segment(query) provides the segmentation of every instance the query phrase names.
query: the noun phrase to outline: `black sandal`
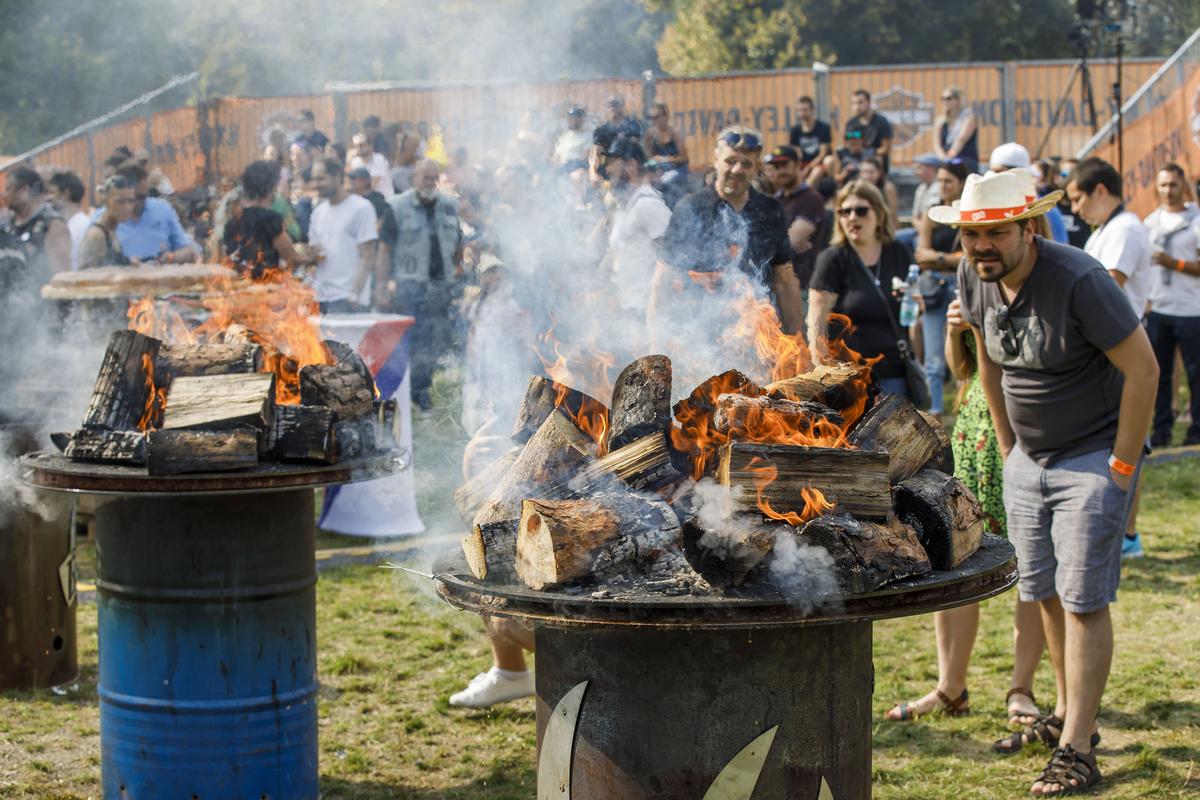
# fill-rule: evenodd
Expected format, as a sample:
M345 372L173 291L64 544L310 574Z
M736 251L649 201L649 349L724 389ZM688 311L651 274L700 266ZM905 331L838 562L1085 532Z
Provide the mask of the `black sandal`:
M1013 734L1009 737L995 741L992 748L1001 755L1010 755L1020 752L1024 745L1039 741L1049 748L1057 748L1064 723L1064 721L1052 714L1040 716L1036 721L1020 731ZM1090 743L1093 749L1101 743L1101 734L1098 732L1091 734ZM1059 734L1054 733L1051 728L1059 729Z
M1071 796L1085 793L1100 782L1102 777L1098 769L1094 753L1079 753L1069 744L1056 749L1052 757L1035 782L1056 784L1064 787L1058 791L1030 793L1034 797L1054 797ZM1076 782L1073 787L1071 781Z

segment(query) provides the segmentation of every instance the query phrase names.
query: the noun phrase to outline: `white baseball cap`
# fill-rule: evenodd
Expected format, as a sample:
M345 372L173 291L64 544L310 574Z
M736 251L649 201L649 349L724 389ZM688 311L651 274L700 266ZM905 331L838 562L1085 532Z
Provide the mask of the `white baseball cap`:
M1033 163L1028 149L1016 142L1007 142L993 149L989 159L989 165L994 169L998 167L1029 169Z

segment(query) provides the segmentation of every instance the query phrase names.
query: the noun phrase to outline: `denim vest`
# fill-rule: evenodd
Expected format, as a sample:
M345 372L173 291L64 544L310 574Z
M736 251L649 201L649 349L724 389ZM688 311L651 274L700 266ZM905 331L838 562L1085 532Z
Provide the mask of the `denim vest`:
M417 196L415 190L410 189L399 195L386 199L396 219L398 234L392 257L392 276L397 281L412 281L425 282L429 280L431 248L430 243L430 226L425 206ZM459 243L460 231L457 215L458 207L457 199L444 193L438 194L434 219L443 262L443 276L446 281L452 280L455 270L453 258Z

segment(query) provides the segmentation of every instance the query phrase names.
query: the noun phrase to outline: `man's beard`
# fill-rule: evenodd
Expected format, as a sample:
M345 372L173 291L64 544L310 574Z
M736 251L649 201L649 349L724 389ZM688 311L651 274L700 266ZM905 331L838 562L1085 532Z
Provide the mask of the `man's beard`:
M993 247L986 250L976 249L969 257L969 263L981 281L990 283L999 281L1015 270L1020 264L1025 254L1025 245L1023 241L1016 253L1006 253ZM999 260L999 266L988 265L985 269L978 264L983 260Z
M427 190L420 188L415 189L415 192L419 200L425 203L433 202L438 197L438 190L435 186L433 189Z

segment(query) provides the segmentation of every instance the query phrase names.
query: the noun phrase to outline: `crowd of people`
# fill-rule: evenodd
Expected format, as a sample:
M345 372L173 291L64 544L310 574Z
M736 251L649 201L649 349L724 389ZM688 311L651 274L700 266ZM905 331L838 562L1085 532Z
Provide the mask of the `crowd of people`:
M468 479L501 453L504 425L520 399L524 376L548 366L554 353L535 342L596 334L579 303L603 303L607 350L618 365L651 351L702 360L721 348L734 292L749 284L772 304L785 333L802 334L819 360L833 334L868 359L880 391L923 400L935 418L949 418L943 399L947 380L959 384L953 436L956 473L981 499L993 531L1011 538L1021 562L1008 714L1015 733L993 745L1003 754L1040 740L1055 751L1032 791L1049 796L1096 783L1097 714L1114 648L1108 606L1115 600L1122 558L1142 555L1135 525L1140 465L1147 445L1167 446L1177 421L1189 421L1184 444L1200 444L1200 400L1179 413L1179 378L1200 382L1200 208L1183 169L1165 163L1156 177L1160 206L1143 221L1124 207L1121 175L1099 158L1038 161L1014 141L995 148L981 164L975 119L960 87L945 89L933 151L913 159L918 185L908 219L902 219L896 184L889 178L894 133L865 90L856 91L839 149L808 96L799 98L788 144L767 150L758 131L736 124L717 134L708 172L692 174L687 144L660 102L643 125L615 96L596 120L580 105L564 104L551 119L528 114L515 138L492 160L472 161L464 148L448 153L438 130L364 119L346 147L317 130L312 113L269 131L262 156L223 189L202 242L185 231L170 185L144 155L121 150L107 161L97 209L83 211L84 186L75 174L18 167L7 174L7 216L0 230L4 254L26 263L30 286L59 270L210 258L256 273L281 268L301 270L325 314L375 310L412 315L412 402L430 409L434 372L449 358L464 363L462 423L470 436L463 471ZM939 677L933 692L887 712L896 721L969 710L967 674L980 611L972 606L937 614ZM533 647L530 630L492 619L488 624L496 663L450 702L480 708L533 693L523 653ZM1048 648L1058 689L1054 708L1039 706L1032 690L1034 671ZM905 293L922 307L917 324L900 325ZM853 327L831 332L831 315L845 315ZM708 374L739 365L711 363Z

